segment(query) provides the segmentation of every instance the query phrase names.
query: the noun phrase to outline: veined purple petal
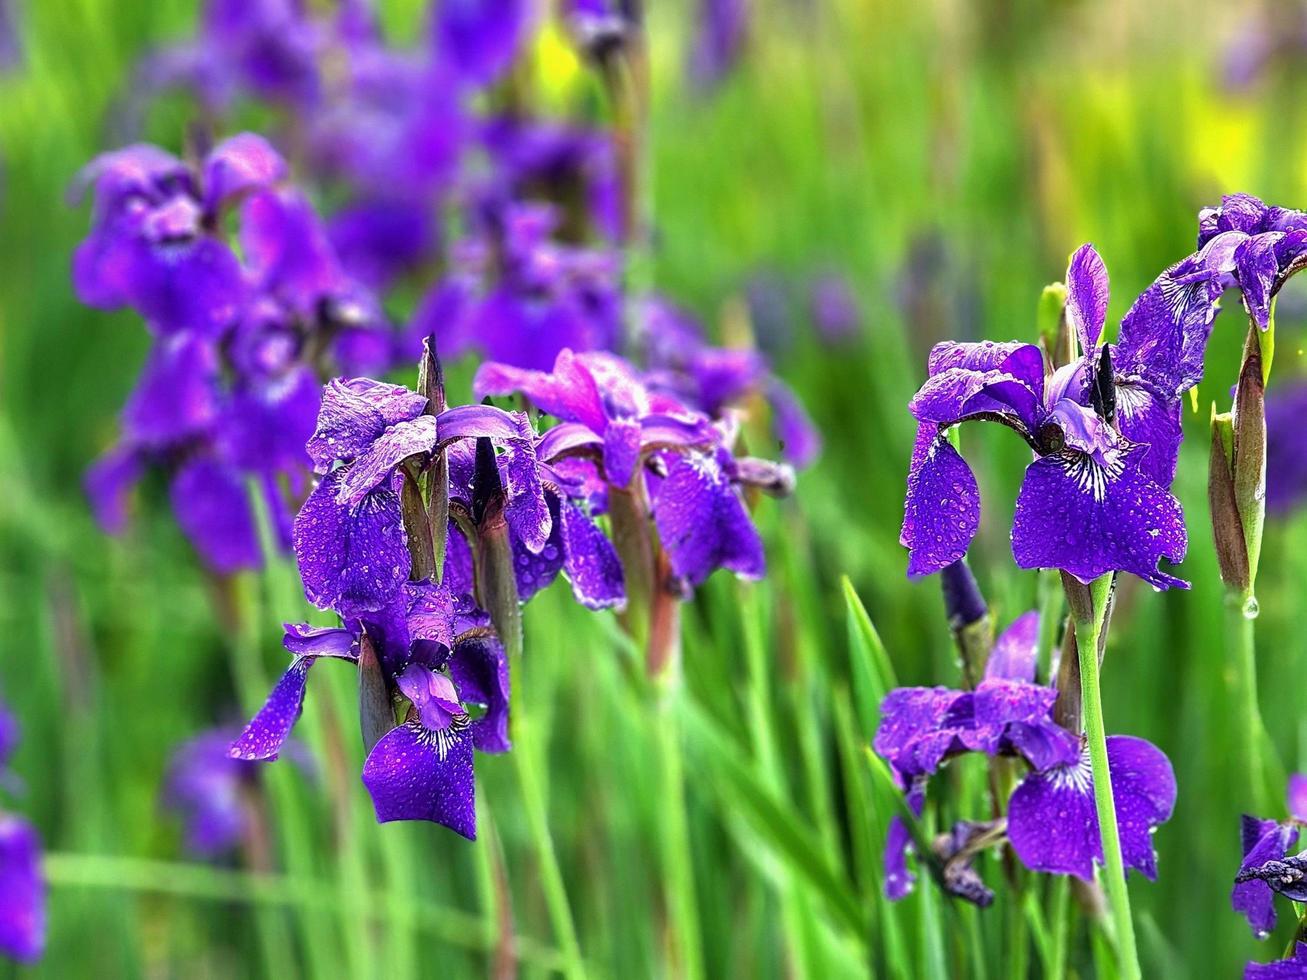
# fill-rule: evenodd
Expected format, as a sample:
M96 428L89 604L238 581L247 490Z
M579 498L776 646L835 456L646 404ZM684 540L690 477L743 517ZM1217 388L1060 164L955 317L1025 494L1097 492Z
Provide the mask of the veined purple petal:
M967 748L993 755L998 753L1002 739L1009 725L1016 723L1036 725L1046 721L1058 694L1053 688L1015 680L986 678L976 687L972 701L972 727L959 736Z
M933 423L923 423L919 427L909 472L904 517L900 538L901 544L910 549L908 575L915 577L938 571L964 556L979 527L979 491L975 478L967 464Z
M195 456L178 470L170 485L170 497L174 513L183 531L204 560L214 571L224 574L243 568L260 567L263 558L248 494L238 472L207 456Z
M469 839L476 839L472 738L466 733L431 733L415 721L393 728L377 743L364 764L362 779L373 801L377 822L382 823L397 820L427 820L441 824Z
M1042 355L1036 346L1023 342L1013 341L1001 343L987 340L979 342L961 342L947 341L934 345L928 358L928 375L932 377L946 370L956 368L984 372L1004 368L1005 372L1032 384L1035 378L1043 375Z
M1031 610L1018 617L996 639L985 668L985 679L1005 679L1030 683L1035 679L1040 623L1039 611Z
M413 640L423 640L440 644L446 647L452 646L455 629L455 596L447 581L438 586L428 581L408 584L408 603L406 613L407 626Z
M1118 372L1116 380L1116 424L1121 434L1127 441L1147 447L1147 451L1138 458L1141 469L1160 487L1170 487L1174 477L1182 435L1180 416L1181 404L1178 398L1166 399L1147 382L1142 379L1124 377Z
M1245 240L1235 251L1235 260L1238 280L1248 312L1261 329L1266 329L1269 323L1271 295L1279 270L1276 247L1284 235L1278 231L1253 236Z
M678 455L671 464L653 502L654 518L660 541L670 557L673 573L697 587L718 567L727 568L743 578L756 579L765 575L765 560L762 542L737 492L725 475L718 460L708 455Z
M1087 749L1078 763L1029 774L1011 796L1008 813L1009 840L1019 859L1033 870L1074 875L1092 881L1094 862L1102 863L1102 848L1093 792L1092 774ZM1152 831L1171 816L1176 794L1175 776L1165 755L1148 741L1128 736L1110 736L1107 740L1108 760L1125 867L1137 869L1151 879L1156 877L1156 859L1151 840Z
M887 694L880 706L881 719L872 747L898 771L909 777L934 772L946 753L953 748L955 733L950 730L942 743L934 737L946 729L945 720L958 702L962 692L942 687L910 687L894 689Z
M389 489L375 489L353 508L336 502L344 472L337 470L325 476L303 505L294 522L294 547L307 598L321 608L333 608L346 618L383 609L408 578L411 563L397 495Z
M437 442L437 421L434 416L424 415L408 421L399 422L387 428L370 446L345 468L345 474L339 485L337 502L349 506L357 505L373 489L387 482L399 464L408 457L433 452Z
M1096 348L1105 324L1110 292L1108 273L1101 258L1092 245L1085 243L1071 256L1067 272L1067 294L1065 311L1068 325L1075 329L1083 351L1088 355Z
M1244 815L1240 824L1244 843L1240 874L1271 861L1281 861L1298 840L1298 830L1292 826ZM1231 903L1234 910L1245 916L1255 936L1265 938L1274 930L1277 918L1272 888L1263 880L1253 879L1234 884L1231 895Z
M46 885L40 866L40 841L34 829L22 819L0 813L0 952L25 963L33 962L41 956L46 943Z
M387 427L387 421L381 410L378 397L374 397L375 388L360 386L368 379L334 379L324 387L316 428L305 448L318 472L325 474L336 460L351 460L365 452ZM423 407L418 407L410 417L419 415ZM406 389L398 389L412 395ZM378 383L368 382L370 386Z
M1162 557L1177 563L1185 557L1187 535L1179 502L1147 476L1132 457L1138 450L1129 445L1109 452L1105 467L1083 452L1067 452L1037 459L1028 468L1017 500L1011 537L1014 557L1021 568L1061 568L1086 583L1109 571L1130 571L1159 589L1186 585L1183 581L1158 570L1157 563Z
M557 355L552 373L522 369L495 362L484 363L478 370L473 385L475 397L500 396L520 392L540 410L566 422L576 422L587 426L597 433L603 433L608 419L593 373L568 348Z
M513 532L529 551L539 553L545 548L553 529L553 517L546 501L534 449L529 439L514 441L503 456L503 480L507 494L506 519Z
M575 598L580 604L592 609L618 605L625 601L624 578L619 558L612 544L591 518L570 501L562 500L559 512L564 568Z

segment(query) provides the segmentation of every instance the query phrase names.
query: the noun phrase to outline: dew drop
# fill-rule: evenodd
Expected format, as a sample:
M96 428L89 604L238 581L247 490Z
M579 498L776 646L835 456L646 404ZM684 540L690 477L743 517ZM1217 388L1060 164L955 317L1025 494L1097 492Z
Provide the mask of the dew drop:
M1253 620L1257 618L1260 611L1258 602L1255 596L1249 596L1242 606L1241 612L1245 619L1249 620Z

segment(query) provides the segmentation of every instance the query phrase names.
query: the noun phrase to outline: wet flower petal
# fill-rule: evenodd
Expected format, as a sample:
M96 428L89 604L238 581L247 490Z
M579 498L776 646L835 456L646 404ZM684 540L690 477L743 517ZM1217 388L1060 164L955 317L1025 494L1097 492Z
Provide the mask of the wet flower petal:
M597 609L619 604L625 600L624 577L619 558L612 544L591 518L569 501L562 501L559 513L564 569L577 601L588 608Z
M465 733L439 737L415 721L393 728L377 743L364 764L362 780L372 798L377 820L381 823L397 820L427 820L441 824L469 839L476 839L472 738Z
M745 578L761 578L765 573L765 560L762 542L738 494L725 475L718 461L709 455L695 454L674 457L654 499L653 510L660 541L670 557L674 574L698 586L718 567L724 567Z
M980 510L978 486L970 468L935 425L923 422L919 427L909 472L904 518L900 536L900 543L910 549L908 575L914 577L936 572L964 556L979 527Z

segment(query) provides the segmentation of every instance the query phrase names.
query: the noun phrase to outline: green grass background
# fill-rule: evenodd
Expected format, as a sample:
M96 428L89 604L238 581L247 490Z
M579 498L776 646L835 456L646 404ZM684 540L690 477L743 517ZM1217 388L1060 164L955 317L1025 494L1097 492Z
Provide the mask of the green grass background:
M657 285L715 322L760 268L799 288L814 270L834 265L852 278L866 321L857 342L835 352L817 344L801 301L787 313L796 340L777 366L804 396L826 437L826 452L790 502L760 505L772 574L757 587L716 576L685 615L685 695L666 705L645 687L610 615L585 614L558 585L529 605L523 697L535 731L531 765L542 781L586 967L597 977L668 976L683 970L663 868L676 839L663 762L668 737L682 745L696 915L706 976L1040 976L1040 945L1022 938L1051 916L1056 894L1034 879L984 912L949 904L929 885L894 909L880 898L879 846L894 801L864 753L885 671L847 611L842 574L861 596L902 683L956 683L956 664L934 581L908 583L897 537L912 426L904 404L923 375L925 351L941 337L1032 338L1037 297L1079 242L1093 240L1113 275L1112 324L1154 275L1192 248L1197 208L1241 188L1289 206L1305 204L1300 100L1307 73L1289 63L1245 95L1220 88L1220 55L1241 14L1207 3L1104 4L865 0L759 0L749 58L710 96L685 86L678 63L688 20L683 4L652 3L655 85L651 141ZM111 541L92 525L79 487L83 468L108 443L148 342L133 316L83 310L69 289L68 259L88 220L65 196L78 167L112 142L108 112L144 47L188 32L195 4L180 1L20 0L24 61L0 86L0 695L18 711L25 734L14 764L28 790L14 805L37 823L50 851L51 947L34 976L466 976L490 973L514 951L525 975L545 975L561 962L510 760L477 758L483 839L472 845L435 826L375 825L361 784L350 672L318 669L300 729L321 762L316 783L281 765L269 769L264 800L271 872L188 864L157 793L169 750L188 735L251 710L284 662L277 624L306 615L290 567L213 590L167 515L160 487L147 487L130 533ZM1220 316L1175 486L1190 521L1189 591L1158 595L1132 581L1120 599L1103 678L1108 730L1151 738L1172 757L1181 791L1174 819L1157 834L1159 882L1131 881L1146 976L1236 976L1245 959L1283 949L1289 926L1260 948L1228 905L1241 810L1249 806L1206 507L1206 417L1212 399L1225 408L1244 326L1236 307ZM1307 521L1268 525L1257 628L1262 711L1286 767L1299 764L1306 660ZM1025 449L1005 432L963 434L987 503L972 563L1003 623L1035 604L1036 576L1013 568L1005 539ZM958 764L938 785L948 816L979 816L978 769ZM1070 968L1078 976L1112 975L1074 912ZM150 115L149 137L177 149L187 114L171 100ZM1301 324L1282 316L1275 379L1300 371ZM381 5L397 35L414 30L416 2ZM933 240L936 257L910 278L911 257ZM988 856L982 870L999 887L1002 867Z

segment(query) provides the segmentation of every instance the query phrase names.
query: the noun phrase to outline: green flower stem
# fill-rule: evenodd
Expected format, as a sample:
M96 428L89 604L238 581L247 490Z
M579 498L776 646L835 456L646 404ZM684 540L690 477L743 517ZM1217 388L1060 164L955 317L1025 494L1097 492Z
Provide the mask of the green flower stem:
M1140 980L1141 975L1123 861L1107 752L1099 678L1099 640L1113 578L1109 573L1090 584L1092 607L1089 616L1076 616L1075 632L1083 700L1083 715L1092 769L1095 800L1104 857L1104 881L1115 938L1121 975L1128 980Z
M1262 813L1271 809L1271 794L1268 788L1268 766L1264 749L1267 737L1259 706L1257 679L1255 635L1256 603L1250 594L1227 594L1225 606L1225 621L1227 646L1231 659L1234 698L1239 707L1245 768L1248 780L1249 806L1252 812Z
M527 699L520 695L514 705L510 723L514 751L509 753L513 760L522 797L522 802L539 867L540 882L556 940L564 959L563 972L569 978L584 978L585 971L567 893L549 825L546 800L539 773L546 763L543 745L538 748L532 742L533 733L525 707ZM516 656L510 656L510 689L522 691L522 665L520 648Z

